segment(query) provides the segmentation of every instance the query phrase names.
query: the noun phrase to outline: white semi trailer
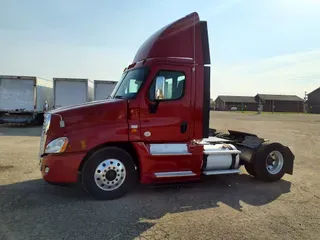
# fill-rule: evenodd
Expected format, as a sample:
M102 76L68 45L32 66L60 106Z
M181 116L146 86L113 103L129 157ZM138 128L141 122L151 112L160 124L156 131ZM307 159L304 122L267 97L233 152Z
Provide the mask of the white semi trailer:
M29 123L42 124L44 112L51 109L53 105L53 81L33 76L0 75L0 123Z
M94 100L102 100L107 98L112 92L117 83L117 81L96 80L95 80L94 83Z
M94 84L92 80L79 78L53 78L54 84L54 108L58 108L73 105L81 104L87 102L93 101L93 86Z

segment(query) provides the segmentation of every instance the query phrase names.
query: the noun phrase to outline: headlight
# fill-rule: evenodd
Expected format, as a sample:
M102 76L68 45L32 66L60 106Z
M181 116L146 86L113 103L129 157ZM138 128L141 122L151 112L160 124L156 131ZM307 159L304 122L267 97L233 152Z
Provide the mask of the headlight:
M65 151L68 144L68 138L64 137L60 137L52 141L47 145L45 149L45 153L49 154L50 153L61 153Z
M44 126L45 132L46 134L49 129L51 121L51 114L47 113L49 114L45 114L44 119Z

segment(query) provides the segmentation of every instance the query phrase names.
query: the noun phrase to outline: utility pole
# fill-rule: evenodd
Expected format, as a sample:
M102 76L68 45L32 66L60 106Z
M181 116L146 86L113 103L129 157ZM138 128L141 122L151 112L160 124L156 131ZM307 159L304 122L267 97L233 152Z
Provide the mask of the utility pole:
M262 110L262 102L260 98L259 99L258 112L258 114L261 114Z
M308 97L307 91L305 91L305 93L303 107L304 109L302 110L306 113L308 109L307 103Z

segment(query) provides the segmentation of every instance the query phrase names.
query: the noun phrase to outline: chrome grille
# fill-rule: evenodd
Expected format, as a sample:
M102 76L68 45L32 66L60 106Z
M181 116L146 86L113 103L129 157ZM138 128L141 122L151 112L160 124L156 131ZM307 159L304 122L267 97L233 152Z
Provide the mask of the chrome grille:
M43 148L45 148L46 136L43 131L42 133L40 143L40 156L43 154L45 149Z
M45 116L45 117L42 129L40 141L40 145L39 158L40 158L43 153L44 153L46 140L47 136L46 134L46 130L47 124L49 124L47 116Z
M41 157L41 156L44 152L45 143L46 139L45 130L45 125L44 123L42 130L40 142L40 148L39 157Z

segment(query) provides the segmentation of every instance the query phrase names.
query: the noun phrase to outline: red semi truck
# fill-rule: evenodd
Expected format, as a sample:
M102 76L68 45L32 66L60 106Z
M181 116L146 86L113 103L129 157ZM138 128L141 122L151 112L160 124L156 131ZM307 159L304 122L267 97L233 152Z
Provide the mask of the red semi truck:
M160 29L145 41L137 52L132 63L124 71L120 80L115 87L109 99L60 108L46 113L40 145L40 167L44 180L53 184L61 184L81 182L86 191L97 199L112 199L121 197L137 183L150 184L199 180L204 175L232 174L240 172L239 167L244 166L249 174L262 181L275 181L281 179L285 173L293 174L294 156L288 147L276 142L270 142L253 134L231 130L227 133L219 133L209 127L210 97L210 60L207 21L200 21L197 13L192 13Z

